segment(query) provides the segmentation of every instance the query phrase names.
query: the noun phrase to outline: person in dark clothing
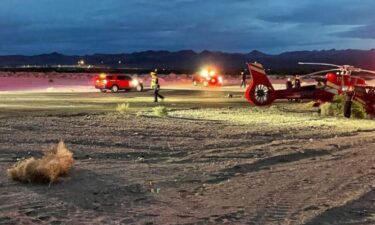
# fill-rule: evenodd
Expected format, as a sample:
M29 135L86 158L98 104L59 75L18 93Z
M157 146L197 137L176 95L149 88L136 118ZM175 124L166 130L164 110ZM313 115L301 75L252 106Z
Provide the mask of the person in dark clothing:
M296 75L294 81L294 88L301 88L301 81L298 75ZM300 99L295 99L296 102L300 102L302 100Z
M300 76L295 76L294 83L294 87L296 88L300 88L301 86L301 81L299 77Z
M287 90L291 90L293 88L293 84L290 78L288 78L286 82L286 88ZM288 101L292 101L294 99L288 99Z
M287 90L291 90L293 88L293 84L290 78L288 78L286 82L286 88ZM288 101L292 101L294 99L288 99Z
M158 78L156 72L151 72L151 87L154 91L154 102L158 102L158 98L164 99L164 96L163 96L159 94L160 86L158 80Z
M289 90L293 88L293 84L290 78L288 78L286 84L286 89Z
M241 72L241 80L242 78L240 86L240 87L244 86L242 87L246 88L246 78L247 78L245 73L243 72Z

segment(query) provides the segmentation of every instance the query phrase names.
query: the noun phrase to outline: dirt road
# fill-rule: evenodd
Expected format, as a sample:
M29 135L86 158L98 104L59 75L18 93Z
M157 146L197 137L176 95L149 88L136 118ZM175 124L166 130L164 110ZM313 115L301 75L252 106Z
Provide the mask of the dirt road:
M375 184L375 129L337 129L324 125L314 126L310 124L285 126L275 129L272 121L251 125L222 120L180 116L178 110L190 110L192 114L206 104L210 107L223 108L227 118L235 115L237 109L247 104L213 101L220 98L215 95L211 100L201 104L186 104L175 101L164 103L176 111L166 118L159 118L146 113L137 116L134 112L124 116L100 110L67 114L64 110L52 113L40 109L32 113L23 113L22 109L10 108L2 109L1 113L6 114L0 121L0 224L315 224L375 224L374 192ZM22 184L10 180L6 175L6 171L18 158L42 155L42 149L63 139L75 155L76 163L71 175L50 187L42 185ZM88 94L73 104L103 104L97 95ZM0 99L0 104L9 104L13 101L25 103L25 96L9 95ZM134 107L143 107L144 102L139 105L134 101ZM41 105L47 98L39 98ZM50 99L56 99L58 94Z

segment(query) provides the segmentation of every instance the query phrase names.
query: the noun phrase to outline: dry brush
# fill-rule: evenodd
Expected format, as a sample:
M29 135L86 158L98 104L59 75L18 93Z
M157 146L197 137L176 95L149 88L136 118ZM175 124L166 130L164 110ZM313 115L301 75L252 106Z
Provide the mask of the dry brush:
M21 160L7 170L8 176L14 180L22 182L35 183L49 183L49 184L57 182L59 178L68 175L70 170L74 164L73 154L65 145L63 141L60 141L58 144L44 151L44 156L40 159L32 157L27 159Z

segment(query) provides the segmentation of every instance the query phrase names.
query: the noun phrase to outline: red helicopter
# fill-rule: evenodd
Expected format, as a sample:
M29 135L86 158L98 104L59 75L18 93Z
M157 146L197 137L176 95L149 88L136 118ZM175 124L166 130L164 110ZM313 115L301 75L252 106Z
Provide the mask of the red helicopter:
M300 63L298 64L328 66L337 67L333 69L320 71L302 76L305 77L311 77L318 74L325 73L327 74L323 77L315 77L318 84L314 85L301 86L297 87L291 87L281 90L275 90L267 76L265 71L262 65L258 63L253 63L248 65L252 79L245 92L245 97L249 103L255 106L264 106L272 104L277 99L281 99L312 100L316 102L315 107L322 103L332 101L335 95L342 95L346 96L346 100L344 108L344 115L349 118L351 115L351 111L352 101L355 100L363 104L368 114L369 114L375 117L375 87L367 85L364 79L351 73L360 73L375 74L375 71L361 69L348 65L340 65L321 63Z

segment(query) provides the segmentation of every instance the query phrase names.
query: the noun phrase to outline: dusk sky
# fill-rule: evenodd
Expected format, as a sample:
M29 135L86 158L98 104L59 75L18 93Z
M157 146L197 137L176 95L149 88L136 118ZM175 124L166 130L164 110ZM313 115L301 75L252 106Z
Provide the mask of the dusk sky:
M352 48L361 49L375 48L375 0L249 0L1 0L0 13L0 55L17 54L29 55L56 52L67 54L120 53L149 50L165 50L174 51L188 49L198 51L207 50L245 53L255 49L268 53L278 53L297 50L344 49Z

